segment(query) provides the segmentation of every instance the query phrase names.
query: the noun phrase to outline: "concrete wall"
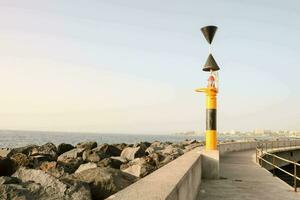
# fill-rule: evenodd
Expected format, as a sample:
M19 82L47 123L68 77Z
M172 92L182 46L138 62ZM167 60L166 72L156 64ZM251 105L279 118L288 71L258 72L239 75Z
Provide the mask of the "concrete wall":
M210 163L203 163L206 162L205 156L210 156L201 148L196 148L157 170L149 175L141 179L140 180L108 198L114 200L186 200L196 200L198 193L201 179L205 177L204 173L207 173ZM240 142L224 143L219 145L219 152L220 156L230 152L255 149L259 142ZM273 143L273 145L284 146L290 146L291 144L287 141L278 141ZM270 147L272 145L270 141Z
M201 154L202 148L195 148L189 152L169 163L158 170L145 177L121 191L110 197L107 199L120 200L160 200L164 199L171 200L193 200L196 198L201 181Z
M220 155L222 155L231 152L238 151L242 151L246 150L255 149L257 147L258 143L259 142L253 141L249 142L237 142L223 143L219 144L219 149Z

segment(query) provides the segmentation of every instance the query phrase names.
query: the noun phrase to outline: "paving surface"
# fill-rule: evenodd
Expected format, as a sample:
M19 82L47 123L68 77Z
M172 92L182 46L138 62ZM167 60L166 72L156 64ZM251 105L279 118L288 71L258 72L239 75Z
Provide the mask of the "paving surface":
M220 158L220 174L221 178L218 180L202 180L200 188L198 200L269 200L300 200L300 194L293 191L293 188L278 178L273 176L266 170L255 163L255 151L246 151L229 153Z

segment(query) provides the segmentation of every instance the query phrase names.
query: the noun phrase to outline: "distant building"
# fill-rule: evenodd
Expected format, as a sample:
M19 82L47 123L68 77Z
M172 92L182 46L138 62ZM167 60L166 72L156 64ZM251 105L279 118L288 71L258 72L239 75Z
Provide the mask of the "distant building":
M253 131L255 135L268 135L272 133L272 131L270 130L260 129L256 129Z

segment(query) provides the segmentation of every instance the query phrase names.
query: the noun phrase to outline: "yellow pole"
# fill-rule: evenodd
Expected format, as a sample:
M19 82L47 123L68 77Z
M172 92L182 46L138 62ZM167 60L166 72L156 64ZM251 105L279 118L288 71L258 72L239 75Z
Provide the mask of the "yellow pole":
M217 150L217 97L217 89L214 87L209 87L207 88L202 88L196 89L196 92L202 92L206 93L206 150Z

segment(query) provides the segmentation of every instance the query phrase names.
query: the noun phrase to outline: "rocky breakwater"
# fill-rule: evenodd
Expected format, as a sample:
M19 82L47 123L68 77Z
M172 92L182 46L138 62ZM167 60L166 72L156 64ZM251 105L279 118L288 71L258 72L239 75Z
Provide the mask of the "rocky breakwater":
M101 200L119 191L152 172L194 148L202 145L204 143L193 140L174 143L157 141L152 143L144 142L136 144L98 144L95 142L83 142L76 145L67 144L63 143L57 146L51 143L48 143L40 146L36 145L31 145L19 148L7 149L0 149L0 200L32 200L36 199L41 200L47 199L84 200Z

